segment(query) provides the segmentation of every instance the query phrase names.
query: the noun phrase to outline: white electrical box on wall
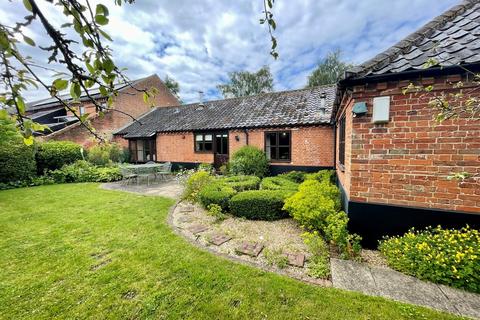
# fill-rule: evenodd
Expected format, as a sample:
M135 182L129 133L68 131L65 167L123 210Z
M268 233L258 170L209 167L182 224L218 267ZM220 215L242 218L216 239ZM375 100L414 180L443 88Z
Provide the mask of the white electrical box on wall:
M389 122L390 102L390 96L384 96L380 97L377 97L373 98L373 113L372 122L375 123L385 123Z

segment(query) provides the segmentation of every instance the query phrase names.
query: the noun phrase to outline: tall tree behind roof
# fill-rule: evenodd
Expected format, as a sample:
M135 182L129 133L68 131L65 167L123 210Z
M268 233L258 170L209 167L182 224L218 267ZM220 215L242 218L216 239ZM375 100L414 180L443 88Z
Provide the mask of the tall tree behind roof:
M342 52L338 49L331 52L318 63L317 67L311 74L308 78L308 82L307 87L311 87L315 86L331 84L336 83L343 76L345 71L353 65L343 62L341 59Z
M218 86L217 87L225 98L249 96L273 91L273 78L268 66L264 66L256 72L240 71L229 73L230 82Z

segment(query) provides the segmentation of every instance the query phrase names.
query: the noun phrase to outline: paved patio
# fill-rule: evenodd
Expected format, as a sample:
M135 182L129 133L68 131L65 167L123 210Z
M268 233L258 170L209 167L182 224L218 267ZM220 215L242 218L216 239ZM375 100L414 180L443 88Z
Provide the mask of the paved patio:
M139 184L131 183L127 185L121 181L117 182L105 183L101 185L102 188L111 190L115 190L134 193L151 196L162 196L171 198L175 199L179 199L183 191L183 187L175 180L171 180L167 181L164 181L147 184Z
M342 260L331 258L331 269L333 286L342 289L362 292L369 295L380 296L403 302L420 305L444 311L463 316L480 318L480 295L449 287L419 280L415 278L387 268L370 267L364 264L348 260Z

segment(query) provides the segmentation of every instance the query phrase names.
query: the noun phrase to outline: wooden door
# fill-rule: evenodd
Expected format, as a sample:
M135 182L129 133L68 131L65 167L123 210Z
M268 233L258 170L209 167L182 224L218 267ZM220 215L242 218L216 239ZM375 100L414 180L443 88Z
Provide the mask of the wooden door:
M229 149L228 136L228 132L219 132L214 134L214 166L216 169L220 168L223 164L227 163L229 159Z

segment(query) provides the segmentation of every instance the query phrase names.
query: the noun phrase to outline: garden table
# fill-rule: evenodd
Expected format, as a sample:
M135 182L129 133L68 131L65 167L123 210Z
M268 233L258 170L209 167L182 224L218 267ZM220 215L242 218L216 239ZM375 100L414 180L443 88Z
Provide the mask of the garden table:
M146 163L148 164L130 164L123 167L128 170L132 173L136 175L140 178L142 177L147 178L147 185L149 185L149 179L151 175L155 175L159 170L160 168L164 167L165 164L159 163L150 163L152 164ZM137 179L137 183L138 185L138 181Z

